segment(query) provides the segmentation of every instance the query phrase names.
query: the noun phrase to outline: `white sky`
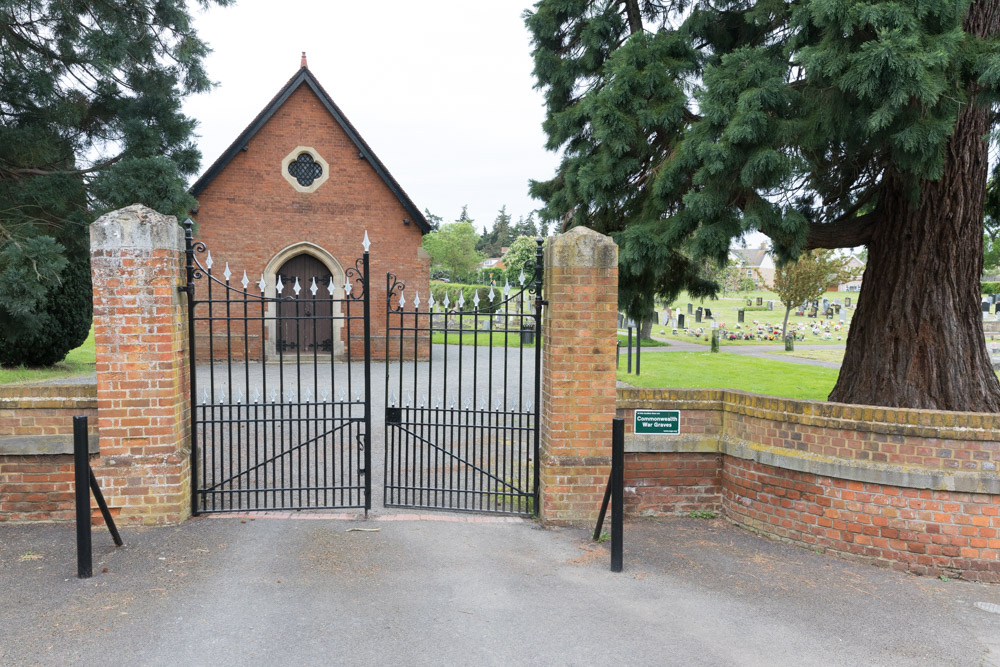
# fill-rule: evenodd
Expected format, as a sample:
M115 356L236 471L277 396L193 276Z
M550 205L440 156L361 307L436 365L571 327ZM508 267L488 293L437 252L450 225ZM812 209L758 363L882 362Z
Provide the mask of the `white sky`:
M551 178L558 162L556 155L545 150L541 124L544 114L541 92L534 90L529 38L520 15L531 0L490 0L485 2L390 0L378 2L239 0L234 7L193 8L196 30L214 51L205 61L209 77L220 84L211 93L187 98L183 110L197 121L203 171L209 167L298 69L302 50L307 52L309 68L422 212L425 208L449 221L457 218L464 203L477 224L491 223L504 203L515 221L541 205L527 194L527 180Z

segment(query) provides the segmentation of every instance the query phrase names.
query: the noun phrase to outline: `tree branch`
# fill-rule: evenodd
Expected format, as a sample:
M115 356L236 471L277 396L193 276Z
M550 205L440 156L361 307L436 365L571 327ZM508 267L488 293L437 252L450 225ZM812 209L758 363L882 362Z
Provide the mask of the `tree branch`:
M49 170L37 168L7 168L0 165L0 176L6 174L16 178L21 175L41 175L64 174L86 174L100 171L111 166L121 160L124 155L120 155L86 169L59 169Z
M882 215L876 211L865 215L844 217L829 223L810 223L805 246L805 250L847 248L865 245L869 242L875 227L881 221Z
M638 0L624 0L625 7L629 26L630 34L634 34L643 30L641 15Z

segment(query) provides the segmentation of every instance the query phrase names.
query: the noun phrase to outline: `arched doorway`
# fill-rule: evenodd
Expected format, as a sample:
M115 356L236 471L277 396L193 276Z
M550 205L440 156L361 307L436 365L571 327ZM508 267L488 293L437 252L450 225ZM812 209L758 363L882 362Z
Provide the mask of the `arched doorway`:
M334 355L338 357L344 352L343 330L344 322L341 310L341 301L344 297L345 273L335 258L323 248L308 242L300 242L287 247L275 255L263 270L269 298L281 297L280 304L273 300L269 302L265 321L267 358L272 360L291 355ZM334 292L332 304L328 288L332 276ZM310 292L314 277L318 288L315 295ZM279 276L283 287L280 294L275 290ZM294 288L297 277L300 289L299 294L295 297Z
M288 304L279 315L279 326L277 344L283 353L320 354L332 354L334 347L331 297L327 288L332 278L331 271L315 257L303 253L293 257L280 266L276 273L285 287L282 294L292 294L293 287L297 282L301 290L296 299L297 304ZM315 295L311 289L313 283L317 288Z

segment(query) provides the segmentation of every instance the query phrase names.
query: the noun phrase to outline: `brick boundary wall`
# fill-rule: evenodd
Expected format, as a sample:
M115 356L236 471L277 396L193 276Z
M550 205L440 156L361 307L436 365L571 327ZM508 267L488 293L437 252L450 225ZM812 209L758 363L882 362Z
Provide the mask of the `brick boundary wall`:
M664 515L704 509L722 512L727 519L770 537L919 574L946 575L1000 583L1000 415L882 408L782 399L724 390L618 389L618 415L626 418L626 510L633 514ZM680 435L633 435L633 414L636 409L680 409Z
M75 515L73 480L73 416L88 415L91 453L97 453L97 407L96 386L92 384L72 385L37 385L0 386L0 522L49 521L71 521Z

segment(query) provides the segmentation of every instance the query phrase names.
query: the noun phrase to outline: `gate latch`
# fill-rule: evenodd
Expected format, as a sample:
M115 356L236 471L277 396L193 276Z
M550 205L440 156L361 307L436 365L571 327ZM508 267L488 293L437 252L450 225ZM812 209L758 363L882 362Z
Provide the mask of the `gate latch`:
M386 412L385 421L387 424L398 425L401 423L402 409L399 407L387 407Z

